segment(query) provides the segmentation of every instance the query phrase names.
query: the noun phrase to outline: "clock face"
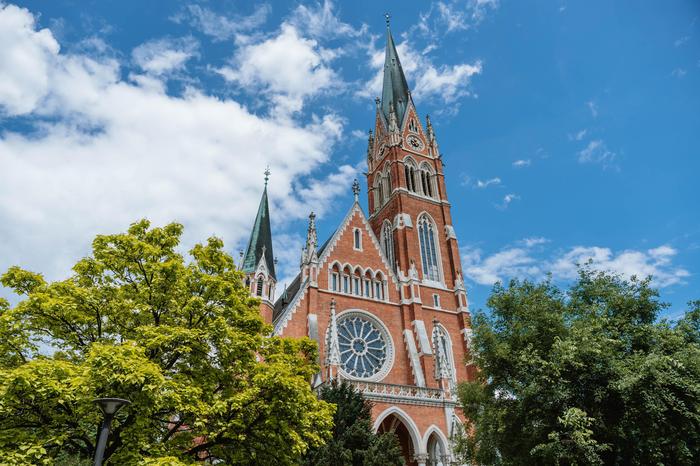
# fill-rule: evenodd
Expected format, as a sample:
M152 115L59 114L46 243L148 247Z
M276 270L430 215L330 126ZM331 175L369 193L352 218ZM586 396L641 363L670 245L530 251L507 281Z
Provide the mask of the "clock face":
M408 146L412 149L415 150L419 151L423 149L424 145L420 138L410 135L407 139Z

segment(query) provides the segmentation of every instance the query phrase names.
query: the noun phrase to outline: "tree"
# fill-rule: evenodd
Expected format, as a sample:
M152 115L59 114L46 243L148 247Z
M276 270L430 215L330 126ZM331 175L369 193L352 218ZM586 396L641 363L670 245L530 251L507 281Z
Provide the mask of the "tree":
M316 398L308 382L317 371L315 344L311 340L270 337L271 329L260 317L257 299L250 298L231 257L223 251L223 242L215 237L191 249L189 263L177 251L183 228L178 223L152 229L146 219L133 224L127 233L95 237L92 255L77 262L69 279L48 284L41 275L12 267L2 277L2 283L25 298L14 307L0 302L0 456L16 464L53 464L57 457L76 465L93 456L96 430L102 416L91 400L107 396L128 398L133 404L121 410L116 417L105 456L108 464L187 464L209 458L223 460L227 464L295 464L309 447L319 447L331 434L333 406ZM50 356L44 355L48 343L55 352Z
M650 287L650 280L627 279L582 268L576 283L565 293L548 280L538 284L514 280L507 286L496 285L488 301L491 314L479 313L474 320L474 361L480 370L478 381L460 385L460 396L472 433L461 442L460 449L466 458L482 464L554 464L569 465L600 464L664 464L687 465L700 463L700 301L692 302L684 318L674 324L658 317L666 305L659 301L658 292Z
M404 461L397 438L394 433L374 434L372 430L371 417L371 403L363 398L350 384L343 383L322 386L320 393L320 399L333 404L337 407L334 417L333 438L323 446L309 450L304 461L305 465L367 466L403 465Z

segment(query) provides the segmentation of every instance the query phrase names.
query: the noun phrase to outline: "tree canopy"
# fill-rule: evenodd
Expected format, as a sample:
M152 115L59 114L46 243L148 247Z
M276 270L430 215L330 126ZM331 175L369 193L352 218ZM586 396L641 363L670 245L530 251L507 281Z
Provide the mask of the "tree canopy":
M700 301L693 302L683 318L674 323L658 318L665 306L648 280L626 279L584 268L576 282L565 292L548 280L541 283L514 280L507 286L497 285L488 301L489 313L479 313L474 320L474 361L480 369L478 381L460 385L460 398L473 433L460 446L465 457L481 464L543 464L580 465L589 464L688 465L700 463Z
M223 250L223 242L215 237L191 249L189 262L177 251L183 227L175 223L155 229L145 219L132 225L127 233L95 237L91 255L77 262L69 279L48 283L39 274L12 267L2 277L2 283L24 297L14 308L2 300L0 306L0 457L14 464L54 464L58 458L89 459L94 455L95 436L102 415L91 400L100 397L122 397L133 402L116 415L105 457L107 464L181 465L210 458L223 460L227 464L295 464L309 447L317 447L330 437L334 407L316 397L308 382L317 371L315 343L308 339L270 337L272 329L261 320L257 299L250 298L231 257Z
M322 386L319 394L321 399L336 406L332 439L322 446L310 449L307 453L303 464L310 466L372 466L403 465L404 461L397 438L393 433L374 434L372 430L371 412L372 404L367 400L349 384L345 383Z

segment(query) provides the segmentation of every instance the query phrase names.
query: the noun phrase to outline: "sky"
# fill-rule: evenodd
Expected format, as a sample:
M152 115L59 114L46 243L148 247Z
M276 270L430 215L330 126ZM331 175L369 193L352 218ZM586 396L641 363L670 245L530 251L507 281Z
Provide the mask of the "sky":
M374 124L374 97L380 94L385 38L385 12L391 13L391 26L417 109L423 118L430 113L446 167L446 182L472 309L483 309L494 281L518 278L541 280L548 273L562 286L575 278L576 264L592 260L593 267L627 276L653 276L671 319L680 317L690 299L700 299L700 187L700 4L696 1L567 1L463 0L380 2L122 1L52 0L0 4L0 271L17 264L54 280L68 277L72 264L89 253L93 236L125 231L132 222L146 217L159 226L175 220L185 225L182 252L212 235L220 236L234 257L245 246L261 194L265 167L271 168L269 189L280 289L296 274L309 211L316 211L321 240L330 235L352 205L351 180L365 181L367 132ZM9 290L0 288L0 295L17 302Z

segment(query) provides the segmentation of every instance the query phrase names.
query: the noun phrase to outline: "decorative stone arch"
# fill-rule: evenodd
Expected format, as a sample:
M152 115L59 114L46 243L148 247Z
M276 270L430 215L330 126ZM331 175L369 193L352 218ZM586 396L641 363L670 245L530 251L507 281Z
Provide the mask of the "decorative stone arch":
M425 453L430 454L429 448L429 444L431 435L435 435L435 436L439 441L442 448L443 454L447 456L451 456L450 442L443 432L433 423L426 431L422 439L422 448Z
M373 426L373 432L377 433L381 425L389 416L394 415L402 422L408 432L413 445L414 453L416 455L420 455L428 453L423 447L423 443L417 426L410 416L400 408L393 405L392 407L388 408L378 415Z
M457 383L457 368L455 363L454 352L454 346L452 341L452 337L446 327L436 320L434 320L434 328L436 327L440 332L444 333L447 350L448 354L447 355L448 363L450 366L450 370L452 378L452 383L455 387ZM438 355L437 348L433 348L434 354Z

